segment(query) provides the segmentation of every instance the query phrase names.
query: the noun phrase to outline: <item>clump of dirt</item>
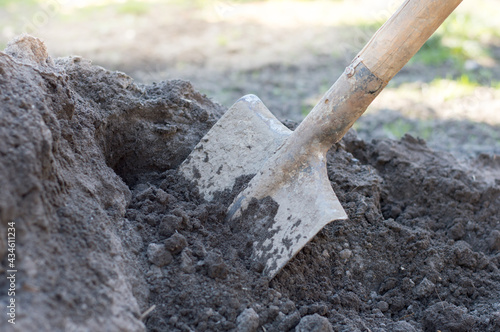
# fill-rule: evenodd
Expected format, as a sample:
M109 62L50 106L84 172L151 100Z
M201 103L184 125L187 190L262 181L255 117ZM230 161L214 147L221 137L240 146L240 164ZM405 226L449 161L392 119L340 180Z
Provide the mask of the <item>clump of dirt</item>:
M329 224L271 281L260 276L260 267L250 260L252 222L270 217L276 208L270 200L252 203L252 209L236 224L226 222L226 207L249 179L241 179L232 191L219 194L213 202L204 201L189 180L181 177L175 169L224 110L197 92L187 82L175 81L139 86L124 74L107 71L79 58L50 59L41 41L26 35L14 41L0 56L0 76L2 108L0 126L0 256L2 260L0 288L6 290L7 248L5 232L9 221L17 222L18 292L15 299L20 303L16 325L8 324L3 314L1 323L9 330L22 330L236 331L497 331L500 327L500 185L498 157L485 155L460 164L451 155L429 149L423 141L407 135L400 141L386 140L362 141L353 130L329 151L327 170L334 189L350 219ZM6 291L0 293L3 308L9 299Z

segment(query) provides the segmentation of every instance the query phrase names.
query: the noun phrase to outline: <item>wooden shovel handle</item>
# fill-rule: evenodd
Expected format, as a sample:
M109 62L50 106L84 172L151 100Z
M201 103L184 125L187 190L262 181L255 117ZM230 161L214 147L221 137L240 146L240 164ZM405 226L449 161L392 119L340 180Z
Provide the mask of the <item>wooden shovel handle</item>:
M387 22L379 29L357 56L374 75L387 82L393 78L400 70L413 56L442 23L463 0L406 0Z
M308 151L313 151L312 146L320 146L325 153L334 143L339 141L393 77L410 59L421 47L432 34L463 0L406 0L390 19L380 28L347 68L343 74L327 92L286 142L287 147L291 161L295 160Z
M396 13L377 32L340 77L325 94L309 114L262 167L260 172L252 180L246 189L235 201L240 202L246 197L262 198L273 193L280 186L289 184L295 178L300 177L300 172L311 173L310 160L320 160L326 164L326 154L331 145L340 140L352 125L364 112L368 106L383 89L391 78L402 68L462 0L406 0Z

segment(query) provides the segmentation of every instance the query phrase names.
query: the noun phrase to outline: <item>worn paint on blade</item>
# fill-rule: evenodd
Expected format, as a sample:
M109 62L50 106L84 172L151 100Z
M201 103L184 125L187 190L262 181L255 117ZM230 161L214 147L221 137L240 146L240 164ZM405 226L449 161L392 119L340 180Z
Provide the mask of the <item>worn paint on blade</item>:
M327 174L325 157L318 154L311 154L304 165L294 174L290 180L278 186L276 191L269 195L278 205L278 209L272 223L260 228L255 224L255 238L252 259L264 265L263 274L271 278L275 276L286 264L293 257L327 224L335 220L347 219L347 216L331 186ZM245 196L244 192L235 202Z

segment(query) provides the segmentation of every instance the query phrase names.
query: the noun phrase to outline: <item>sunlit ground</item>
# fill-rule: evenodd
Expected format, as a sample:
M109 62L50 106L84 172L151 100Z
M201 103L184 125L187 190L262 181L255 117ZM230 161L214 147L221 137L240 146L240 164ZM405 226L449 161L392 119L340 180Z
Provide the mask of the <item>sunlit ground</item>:
M54 0L0 0L0 47L4 48L8 41L24 31L43 39L53 56L81 55L109 69L124 71L141 83L176 78L190 79L196 87L227 107L243 94L256 93L279 118L302 119L381 24L386 21L403 1L377 0L325 1L248 1L172 0L168 1ZM470 144L475 138L474 152L500 153L500 21L495 13L500 13L500 0L466 0L460 6L376 100L355 126L363 137L401 137L406 131L432 141L441 141L470 127L476 137L468 138ZM443 127L461 128L452 134Z

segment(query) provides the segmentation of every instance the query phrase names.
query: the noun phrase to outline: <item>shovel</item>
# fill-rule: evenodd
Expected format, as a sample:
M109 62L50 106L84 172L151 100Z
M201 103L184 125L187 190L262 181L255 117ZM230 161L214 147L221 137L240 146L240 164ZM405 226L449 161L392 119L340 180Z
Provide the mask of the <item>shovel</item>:
M460 4L461 0L406 0L391 18L381 27L293 133L273 116L258 97L251 95L244 96L231 107L202 139L189 156L180 166L181 173L197 185L200 193L207 201L212 200L217 192L232 189L238 179L244 176L254 175L248 185L234 200L227 213L228 220L239 218L244 222L255 224L249 226L253 243L252 258L265 276L273 278L327 223L348 218L333 190L327 175L326 164L326 153L334 143L338 142L393 77L410 59L456 7ZM277 206L271 221L260 220L247 213L250 203L270 197Z

